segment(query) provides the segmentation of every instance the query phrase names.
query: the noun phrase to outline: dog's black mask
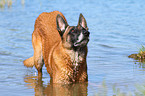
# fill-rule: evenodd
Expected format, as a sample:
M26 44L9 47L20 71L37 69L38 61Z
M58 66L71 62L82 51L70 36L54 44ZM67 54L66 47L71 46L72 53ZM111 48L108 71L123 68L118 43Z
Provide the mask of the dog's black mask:
M87 24L85 19L83 15L81 14L80 13L78 25L76 26L69 26L65 20L59 15L56 17L57 26L57 30L59 31L63 44L64 47L66 48L73 49L71 48L75 49L87 46L87 44L89 40L89 36L90 32L88 30Z
M70 42L73 48L82 47L86 46L89 40L89 36L90 32L81 26L80 25L78 26L75 27L75 26L72 27L68 34L70 36L69 39L70 37Z

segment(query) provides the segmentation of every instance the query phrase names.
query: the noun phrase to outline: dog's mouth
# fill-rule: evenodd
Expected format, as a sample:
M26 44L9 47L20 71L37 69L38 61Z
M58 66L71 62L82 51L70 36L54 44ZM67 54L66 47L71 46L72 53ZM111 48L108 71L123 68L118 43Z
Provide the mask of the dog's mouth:
M89 38L85 39L84 39L79 42L75 42L74 45L76 47L83 46L87 45L87 44L89 40Z

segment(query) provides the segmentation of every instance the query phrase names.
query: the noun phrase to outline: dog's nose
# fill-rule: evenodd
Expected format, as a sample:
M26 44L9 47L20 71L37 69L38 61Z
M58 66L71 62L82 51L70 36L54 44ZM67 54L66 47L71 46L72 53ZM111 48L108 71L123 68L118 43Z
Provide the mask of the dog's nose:
M89 36L90 32L86 31L83 32L85 36Z

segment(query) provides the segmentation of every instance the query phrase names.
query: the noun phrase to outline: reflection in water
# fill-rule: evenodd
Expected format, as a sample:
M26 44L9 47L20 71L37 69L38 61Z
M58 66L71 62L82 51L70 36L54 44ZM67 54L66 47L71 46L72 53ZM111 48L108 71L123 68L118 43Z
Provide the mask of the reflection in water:
M138 66L139 68L143 68L144 70L145 66L145 62L141 62L138 61L134 63L139 65Z
M52 84L48 83L47 85L44 85L42 79L37 79L37 77L35 76L31 76L29 75L28 77L28 75L24 77L24 81L27 83L27 87L30 88L34 88L35 92L35 96L87 96L87 91L88 83L84 83L70 84L65 85L63 84Z

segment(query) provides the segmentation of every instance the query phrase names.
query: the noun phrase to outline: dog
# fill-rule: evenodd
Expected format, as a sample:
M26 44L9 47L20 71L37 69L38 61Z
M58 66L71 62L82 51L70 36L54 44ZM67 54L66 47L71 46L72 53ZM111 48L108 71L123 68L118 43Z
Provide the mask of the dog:
M88 81L87 68L87 61L86 63L87 54L88 50L87 45L89 41L89 36L90 32L88 30L87 23L83 15L81 14L80 13L78 24L77 26L69 26L66 20L66 19L62 13L58 11L54 11L49 13L45 12L39 15L35 22L34 30L32 34L32 43L34 51L34 55L31 57L23 61L24 65L28 67L32 67L35 65L36 68L38 72L38 77L42 77L42 68L44 64L44 62L47 70L47 71L50 75L52 83L63 83L67 84L77 82L86 82Z

